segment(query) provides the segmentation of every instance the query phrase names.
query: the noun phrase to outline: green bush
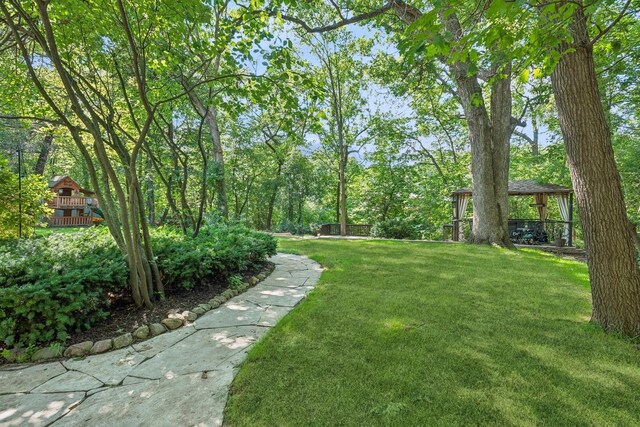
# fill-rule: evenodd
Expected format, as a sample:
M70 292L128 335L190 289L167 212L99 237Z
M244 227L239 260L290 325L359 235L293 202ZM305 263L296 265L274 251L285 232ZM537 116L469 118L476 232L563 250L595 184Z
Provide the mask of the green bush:
M418 230L410 223L400 218L395 218L374 224L371 230L370 235L373 237L399 239L419 239L420 237Z
M18 238L21 224L23 236L31 235L43 216L52 212L42 201L53 195L48 188L47 182L39 175L29 175L22 178L19 192L19 181L18 174L12 171L6 159L0 156L0 239Z
M69 332L85 329L106 316L109 303L107 293L122 293L127 287L128 270L124 259L109 234L95 229L88 229L81 232L69 234L54 234L44 238L4 242L0 247L0 340L8 347L16 344L27 345L54 340L64 340Z
M183 236L175 230L167 229L158 229L153 233L152 240L159 267L167 290L178 288L191 289L199 285L205 284L218 277L226 277L234 273L253 267L257 263L276 253L276 240L270 235L253 231L243 226L235 225L234 226L210 227L204 228L195 239Z
M299 235L312 234L310 227L303 224L292 223L285 219L281 223L276 226L274 231L278 233L290 233L294 235Z
M0 342L9 347L18 345L25 346L56 340L64 341L69 333L89 328L102 318L108 316L109 301L114 297L128 298L130 294L128 283L128 269L124 257L105 228L93 228L74 233L57 233L41 238L0 243ZM204 228L195 240L168 228L152 230L152 240L156 257L166 290L171 291L187 290L229 276L253 266L276 252L276 242L273 237L238 226Z

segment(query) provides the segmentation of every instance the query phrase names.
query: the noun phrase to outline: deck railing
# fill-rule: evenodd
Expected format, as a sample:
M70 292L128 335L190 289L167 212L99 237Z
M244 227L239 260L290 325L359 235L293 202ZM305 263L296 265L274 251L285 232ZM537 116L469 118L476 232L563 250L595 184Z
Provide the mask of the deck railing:
M74 217L69 216L65 217L50 217L47 221L50 226L58 227L73 226L89 226L93 224L92 217L88 216L80 216Z
M364 224L366 225L358 224L348 224L347 226L346 235L351 236L369 236L371 231L372 225ZM320 235L337 236L341 235L341 224L322 224L320 231Z
M49 201L49 208L79 207L85 207L87 206L98 207L98 201L94 198L74 196L60 196L58 195Z
M557 220L513 219L508 219L508 230L510 238L513 243L522 244L538 245L543 244L553 244L556 238L563 238L568 246L573 246L573 237L570 233L573 225L569 222ZM464 240L469 234L473 227L473 223L471 219L454 220L454 224L451 226L453 238L453 240ZM443 239L445 238L448 228L446 225L443 229ZM458 232L456 235L456 228Z

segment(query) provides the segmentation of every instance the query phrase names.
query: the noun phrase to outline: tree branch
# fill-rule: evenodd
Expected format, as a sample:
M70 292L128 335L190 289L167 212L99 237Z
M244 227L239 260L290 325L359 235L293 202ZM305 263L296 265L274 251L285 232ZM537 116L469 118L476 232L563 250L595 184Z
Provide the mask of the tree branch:
M593 46L596 42L610 31L626 14L626 12L632 0L627 0L627 1L618 15L605 29L600 31L594 38L590 43Z

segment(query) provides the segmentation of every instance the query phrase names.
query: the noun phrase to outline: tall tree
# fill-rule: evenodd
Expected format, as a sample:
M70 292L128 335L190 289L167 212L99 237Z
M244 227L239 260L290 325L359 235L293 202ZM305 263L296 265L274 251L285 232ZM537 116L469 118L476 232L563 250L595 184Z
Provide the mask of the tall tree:
M634 245L634 232L628 224L620 177L614 157L611 135L599 91L593 54L593 46L618 20L623 19L630 2L626 3L619 14L604 30L592 38L589 33L589 7L582 2L562 1L558 7L570 14L568 26L570 38L560 44L560 58L552 74L552 83L573 184L583 225L593 302L593 313L592 320L610 331L618 331L635 335L640 334L640 270Z
M512 246L507 230L508 204L507 188L508 182L509 140L519 121L512 118L511 72L511 61L502 51L506 43L496 43L506 32L499 34L500 27L491 25L492 20L500 18L496 10L488 17L484 8L477 8L475 4L437 3L425 14L415 5L399 0L390 0L381 6L373 6L370 1L358 2L357 8L351 3L341 6L333 0L327 8L339 16L334 22L311 24L296 16L292 16L285 11L284 18L299 25L309 33L321 33L331 31L355 23L370 20L391 12L409 27L404 45L410 53L415 54L420 50L441 62L453 80L457 98L465 113L472 153L474 225L471 241L478 243L493 243L505 246ZM493 42L481 47L476 45L477 39L473 39L464 29L462 21L471 27L484 20L484 27L497 29ZM352 8L359 10L349 18L342 10ZM454 7L466 13L464 21L460 20ZM485 52L486 58L479 58L481 52ZM489 92L488 108L485 92ZM483 79L487 81L486 85L481 84ZM386 24L385 28L394 28Z

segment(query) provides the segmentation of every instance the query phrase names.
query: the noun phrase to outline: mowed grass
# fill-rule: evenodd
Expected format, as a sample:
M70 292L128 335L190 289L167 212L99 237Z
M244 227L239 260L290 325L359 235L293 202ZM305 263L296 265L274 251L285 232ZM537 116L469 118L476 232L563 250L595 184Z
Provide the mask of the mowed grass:
M87 228L88 227L45 227L47 228L37 227L34 234L36 236L40 236L44 237L48 236L52 234L67 233L74 233L78 232Z
M234 381L224 417L229 426L343 425L444 426L461 425L595 425L640 425L640 352L630 340L608 335L589 323L590 297L586 265L530 250L511 251L470 245L361 241L313 240L281 240L280 251L305 254L321 263L326 269L313 293L253 348Z

